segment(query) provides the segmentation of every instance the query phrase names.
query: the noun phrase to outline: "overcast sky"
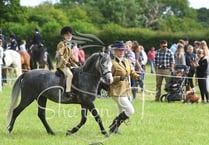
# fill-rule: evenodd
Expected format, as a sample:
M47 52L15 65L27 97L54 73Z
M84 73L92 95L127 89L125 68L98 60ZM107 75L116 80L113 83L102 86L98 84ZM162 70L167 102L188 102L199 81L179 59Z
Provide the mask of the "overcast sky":
M43 2L48 1L54 3L60 1L58 0L20 0L20 4L23 6L36 6Z
M204 7L209 9L209 0L189 0L190 4L191 7L199 9L198 8Z
M35 6L45 1L48 1L53 3L58 2L60 1L58 0L20 0L20 4L24 6ZM190 4L191 7L199 9L198 8L204 7L209 9L209 0L189 0Z

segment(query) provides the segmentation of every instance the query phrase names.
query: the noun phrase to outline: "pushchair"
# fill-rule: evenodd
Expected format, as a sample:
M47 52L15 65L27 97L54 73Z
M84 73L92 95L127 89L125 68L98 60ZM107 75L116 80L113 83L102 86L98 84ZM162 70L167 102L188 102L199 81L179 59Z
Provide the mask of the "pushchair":
M166 82L165 88L165 92L166 90L167 94L163 94L160 98L161 102L165 102L165 101L169 102L180 101L184 99L185 95L184 87L186 84L186 79L188 72L188 67L185 65L177 65L174 67L174 71L171 73L171 77L167 84Z

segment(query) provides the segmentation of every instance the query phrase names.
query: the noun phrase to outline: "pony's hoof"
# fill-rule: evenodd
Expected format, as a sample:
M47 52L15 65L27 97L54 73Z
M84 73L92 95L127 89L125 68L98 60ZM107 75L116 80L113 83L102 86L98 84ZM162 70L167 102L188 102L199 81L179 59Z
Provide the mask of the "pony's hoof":
M66 135L70 135L75 133L80 129L77 127L75 127L71 130L67 130Z
M6 133L9 134L11 133L12 129L12 128L13 127L9 126L8 125Z
M104 130L102 130L101 132L104 136L105 134L105 137L109 137L109 134Z
M49 135L55 135L55 133L53 132L48 132Z
M71 130L67 130L66 135L66 136L71 135L73 134Z
M11 134L11 131L7 130L6 133L7 134Z

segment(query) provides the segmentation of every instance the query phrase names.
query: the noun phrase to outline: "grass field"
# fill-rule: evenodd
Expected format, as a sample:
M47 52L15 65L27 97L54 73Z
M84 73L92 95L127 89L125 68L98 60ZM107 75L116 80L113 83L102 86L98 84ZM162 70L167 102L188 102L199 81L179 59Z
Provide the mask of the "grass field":
M49 101L47 105L47 119L50 125L56 134L55 136L48 135L45 130L41 122L37 116L37 104L35 102L23 111L17 119L12 134L6 134L6 117L11 98L10 94L11 94L12 85L7 84L3 87L3 91L0 95L0 144L3 145L81 145L97 143L108 145L205 145L209 144L209 104L182 104L181 102L169 103L160 103L154 102L155 79L155 75L146 74L145 79L145 86L146 90L145 97L145 106L144 115L142 119L142 95L139 90L137 99L132 101L135 108L135 114L130 119L127 125L123 124L120 129L121 133L120 135L115 135L111 134L108 138L100 134L99 128L93 117L89 113L87 123L75 134L70 136L65 136L66 130L70 129L76 125L80 120L80 105L60 105ZM94 102L97 108L103 121L104 126L108 131L108 127L116 115L118 110L116 105L111 98L108 99L100 98Z

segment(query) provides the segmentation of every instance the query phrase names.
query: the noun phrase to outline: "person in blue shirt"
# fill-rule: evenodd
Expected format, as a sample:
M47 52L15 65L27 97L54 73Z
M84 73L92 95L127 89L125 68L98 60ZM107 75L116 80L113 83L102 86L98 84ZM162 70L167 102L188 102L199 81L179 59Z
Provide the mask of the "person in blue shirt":
M193 46L191 45L189 45L187 49L186 58L186 64L189 68L188 77L189 77L187 83L188 81L188 85L192 88L192 91L196 91L194 89L194 84L192 79L195 73L195 67L192 65L195 60L196 62L196 55L193 51Z

